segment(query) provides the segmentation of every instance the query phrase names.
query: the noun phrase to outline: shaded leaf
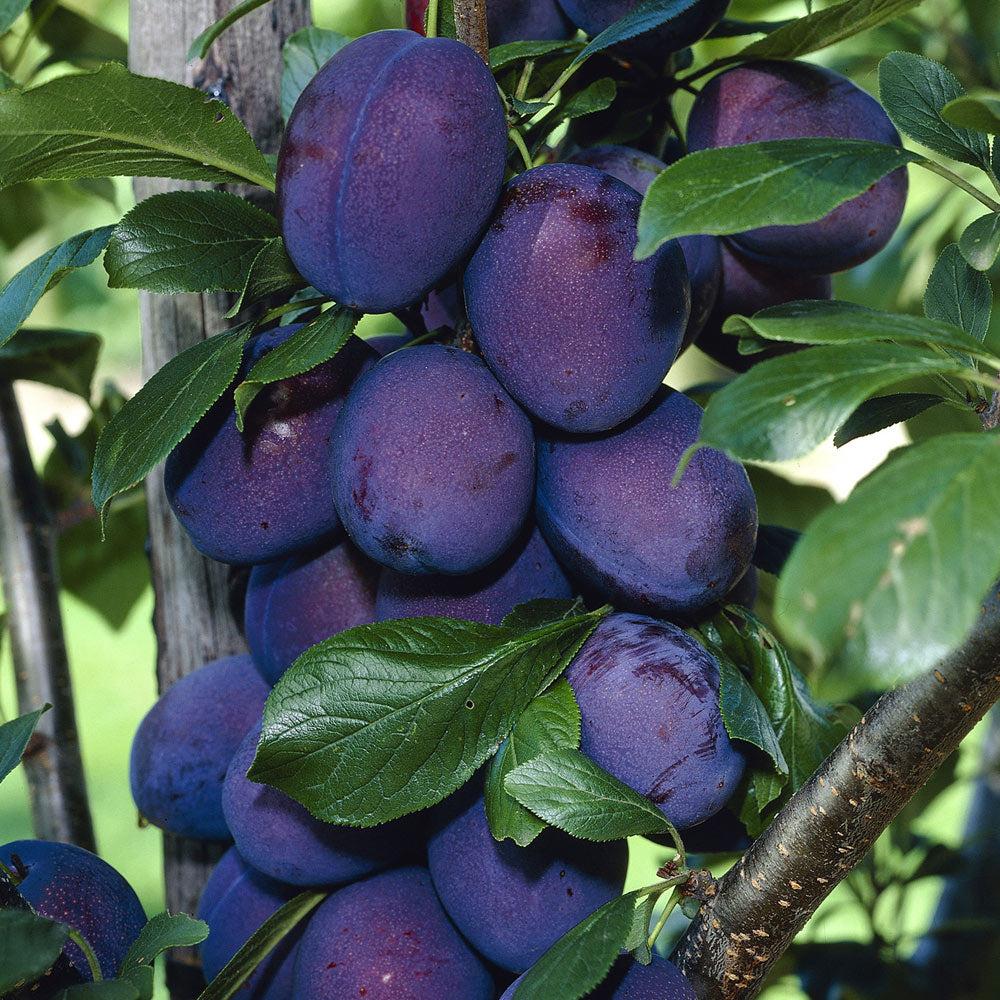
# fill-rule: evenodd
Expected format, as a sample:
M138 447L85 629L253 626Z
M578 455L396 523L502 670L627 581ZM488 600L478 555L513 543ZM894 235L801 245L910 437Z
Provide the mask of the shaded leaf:
M560 109L559 113L561 117L569 119L580 117L608 108L614 100L617 92L616 82L608 76L595 81L586 88L570 97Z
M301 374L334 357L350 338L360 319L360 314L340 307L334 307L293 334L259 360L235 390L235 404L238 429L243 430L243 420L250 404L265 385Z
M962 329L980 343L984 341L989 327L993 298L991 282L985 275L969 266L963 257L957 244L952 243L945 247L938 259L930 277L924 297L924 311L929 319L941 321Z
M0 35L9 30L14 23L28 8L30 0L0 0Z
M44 20L35 15L36 8L40 16L44 4L37 0L32 5L33 17L42 24L39 33L41 40L52 48L52 52L41 64L40 68L63 61L84 69L94 69L106 62L113 61L125 65L127 61L127 45L124 39L77 12L61 4L50 10Z
M586 606L581 598L568 599L537 598L518 605L502 619L502 625L521 630L538 627L588 612Z
M820 514L799 542L779 582L775 611L785 634L823 667L836 663L839 677L879 688L931 666L961 641L975 621L981 601L1000 572L1000 552L994 542L1000 529L1000 510L994 500L1000 487L1000 435L995 434L952 434L913 445L865 479L845 502Z
M752 21L727 18L723 18L709 33L706 37L711 38L722 38L741 37L746 35L759 33L767 34L792 23L794 19L788 19L777 21L756 20Z
M265 5L271 0L242 0L216 22L207 28L192 42L187 55L188 60L199 58L204 59L211 45L222 33L239 20L256 9Z
M69 928L65 925L39 916L29 911L9 909L0 909L0 992L5 993L21 983L32 983L53 966L68 936Z
M72 986L56 994L55 1000L142 1000L140 993L134 984L128 981L115 979L93 982Z
M992 213L973 222L964 231L959 241L959 248L966 261L978 271L985 271L991 268L1000 254L1000 213Z
M177 947L194 946L205 940L209 932L208 924L184 914L172 915L165 911L156 915L147 922L119 966L118 975L120 979L128 979L133 983L145 981L144 968L151 967L155 959L169 948Z
M590 41L574 60L574 64L582 63L592 55L662 26L697 4L701 0L646 0Z
M942 117L941 111L949 101L964 95L964 88L947 68L927 57L905 52L893 52L879 63L879 92L882 105L892 121L902 133L929 148L957 160L985 167L989 162L989 143L981 134L956 127Z
M731 739L738 739L756 746L772 760L775 772L781 775L787 775L789 769L766 707L736 664L730 659L718 642L711 642L701 639L717 659L720 667L720 709L726 730Z
M89 401L92 381L101 347L101 339L93 334L59 330L34 330L22 329L0 348L0 366L6 379L35 381L71 392Z
M835 207L860 194L891 171L920 158L917 154L886 144L851 139L807 138L774 140L699 151L687 155L660 173L647 191L640 212L636 258L648 257L668 239L697 234L727 235L766 225L797 224L819 220Z
M313 647L297 659L273 689L265 710L263 733L249 777L284 790L319 818L344 825L373 826L437 803L463 784L497 750L531 700L565 668L598 623L602 613L592 613L526 630L439 618L416 618L355 627Z
M41 715L52 706L47 703L42 708L18 717L0 725L0 781L7 777L19 763Z
M248 324L196 344L169 361L115 414L98 441L93 468L93 500L103 524L108 504L113 497L137 485L155 465L164 459L231 384L239 368L243 347L251 331Z
M899 393L886 396L877 396L863 402L836 432L833 439L836 447L841 447L855 439L875 433L911 418L945 401L944 396L928 393Z
M13 90L0 94L0 188L23 180L115 176L152 176L220 182L249 182L274 191L274 176L244 127L223 103L206 98L204 92L160 79L138 76L116 63L109 63L95 72L67 75L27 90Z
M894 384L922 375L943 374L961 378L969 374L969 368L952 358L916 348L893 344L872 343L815 347L763 361L715 394L707 406L702 422L699 443L723 450L732 456L743 460L776 461L803 456L835 432L865 399Z
M167 294L224 290L239 291L245 287L252 266L266 245L280 240L277 219L235 195L219 191L177 191L155 195L141 202L124 217L114 229L104 261L111 288L137 288Z
M277 239L266 242L251 265L246 278L246 282L233 306L227 314L227 318L232 318L247 304L274 295L296 291L307 287L307 283L297 270L286 251L283 240Z
M33 261L12 277L0 291L0 346L6 344L28 317L41 297L71 270L90 265L105 248L113 230L111 225L93 230L88 230L69 238Z
M510 736L505 740L487 766L485 785L485 810L493 837L499 841L510 838L523 847L531 843L546 824L512 797L505 789L504 782L507 775L520 764L554 749L564 748L575 749L579 747L581 722L579 709L570 686L565 679L559 679L546 691L534 699L517 720Z
M1000 135L1000 94L989 92L968 94L950 101L942 110L942 115L947 121L967 129L971 129L993 135Z
M514 62L532 59L558 51L565 51L583 47L582 43L575 42L571 40L541 40L537 41L528 40L509 43L491 48L490 53L490 69L495 73L504 67Z
M280 103L282 116L286 121L304 88L331 57L353 39L349 37L327 29L308 27L291 34L282 49L284 66L280 87Z
M753 565L766 572L776 575L780 573L791 552L801 535L800 531L774 524L760 524L754 554L752 560Z

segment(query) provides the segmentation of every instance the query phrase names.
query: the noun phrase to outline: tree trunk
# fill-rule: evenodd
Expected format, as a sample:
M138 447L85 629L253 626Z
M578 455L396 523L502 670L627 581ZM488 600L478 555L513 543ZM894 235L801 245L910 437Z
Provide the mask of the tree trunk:
M310 22L308 0L276 0L238 21L215 42L205 60L185 61L192 40L236 5L234 0L130 0L130 68L136 73L163 78L198 88L228 104L265 153L277 153L281 132L279 101L283 41ZM231 610L231 570L198 554L169 510L164 497L161 466L148 475L146 486L150 521L151 565L155 599L154 620L158 643L157 674L160 691L211 659L246 651L245 641ZM220 294L164 296L144 292L140 296L144 380L148 378L178 352L227 328L228 297ZM165 834L166 903L171 912L195 912L204 880L221 851L219 846ZM193 949L175 951L168 965L168 984L174 999L197 995L201 975ZM137 200L193 184L141 178L134 183ZM239 191L267 207L263 191Z

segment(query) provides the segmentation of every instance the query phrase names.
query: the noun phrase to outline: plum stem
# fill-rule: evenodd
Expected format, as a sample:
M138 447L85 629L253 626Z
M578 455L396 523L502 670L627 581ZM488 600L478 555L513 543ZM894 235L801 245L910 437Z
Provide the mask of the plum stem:
M80 949L83 953L86 959L94 982L99 982L103 980L100 965L91 946L84 936L78 931L71 927L69 930L69 939L73 941Z
M520 153L526 169L530 170L533 166L532 158L530 153L518 128L510 128L509 133L511 140Z
M922 158L911 161L944 178L979 201L993 212L1000 212L1000 202L993 199L956 173L936 162L929 159Z
M647 944L649 948L653 947L667 920L681 898L679 889L675 887L668 897L662 913L660 917L647 938Z
M435 38L438 34L439 6L439 0L429 0L426 13L425 28L425 33L427 38Z

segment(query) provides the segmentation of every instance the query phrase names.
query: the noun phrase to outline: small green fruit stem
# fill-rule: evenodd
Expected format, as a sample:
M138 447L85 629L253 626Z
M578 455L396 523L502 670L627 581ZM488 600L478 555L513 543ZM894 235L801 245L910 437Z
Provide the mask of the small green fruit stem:
M530 153L518 128L510 128L509 133L511 140L520 153L526 168L530 170L533 166L533 161Z
M430 0L426 12L426 37L431 38L437 37L438 33L439 9L439 0Z
M669 916L680 900L680 892L676 887L671 893L667 900L665 907L659 919L649 935L647 941L649 948L652 948L663 929Z
M930 171L937 174L979 201L993 212L1000 212L1000 203L987 195L953 171L934 161L922 158L912 161L917 165L921 166Z
M90 970L94 982L99 982L103 979L99 963L91 946L79 931L69 928L69 938L80 948L87 960Z

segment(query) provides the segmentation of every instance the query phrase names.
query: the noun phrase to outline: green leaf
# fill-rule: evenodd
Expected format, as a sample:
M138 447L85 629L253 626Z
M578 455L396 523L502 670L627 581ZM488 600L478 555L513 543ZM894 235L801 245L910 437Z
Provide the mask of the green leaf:
M954 99L942 108L942 116L948 121L961 127L993 135L1000 135L1000 94L992 92L978 92Z
M197 1000L228 1000L240 991L248 977L281 940L329 895L328 891L307 890L300 893L283 905L266 920L199 995Z
M924 299L924 311L928 318L950 324L963 330L981 344L984 340L989 328L993 299L991 283L985 275L969 266L964 259L957 244L952 243L945 247L938 259L929 280Z
M583 44L572 40L542 40L536 41L528 40L514 42L496 46L490 49L490 68L495 74L504 67L514 62L532 59L558 51L564 51L583 48Z
M1000 213L992 213L975 221L968 226L960 237L959 248L966 261L978 271L987 271L992 267L1000 253Z
M191 45L187 55L187 60L204 59L212 43L231 26L246 15L269 2L271 0L243 0L217 21L198 35Z
M554 622L561 621L586 613L587 609L583 600L579 597L572 599L538 598L518 605L502 619L502 626L522 630L540 627Z
M895 424L906 421L932 407L945 402L945 398L939 395L930 393L899 393L890 395L874 397L861 404L834 435L834 445L839 448L858 438L876 433Z
M44 20L32 10L34 20L41 23L39 38L53 50L40 65L38 69L63 61L84 69L94 69L104 63L113 61L125 65L127 61L127 44L123 39L73 10L60 4L54 8Z
M117 63L110 63L94 72L64 76L28 90L14 90L0 94L0 188L25 180L117 176L153 176L219 182L249 182L274 191L274 175L242 124L222 102L208 99L202 91L163 80L134 75Z
M118 974L120 978L127 978L134 971L145 965L150 966L157 957L169 948L199 945L209 934L209 925L184 913L172 915L165 911L156 915L146 923L138 937L132 945L119 967Z
M105 980L105 981L85 983L67 988L56 995L55 1000L142 1000L140 993L134 984L128 981L120 980Z
M111 288L137 288L167 294L224 290L239 291L245 287L252 266L266 245L279 240L278 224L274 217L232 194L216 191L177 191L153 196L141 202L124 217L114 229L104 261Z
M981 134L956 127L943 119L941 111L949 101L964 95L965 90L948 69L933 60L912 53L894 52L882 59L878 69L880 98L886 112L901 132L930 149L957 160L984 167L989 165L989 143Z
M843 301L804 301L789 303L761 310L752 317L734 316L726 320L723 329L728 333L743 335L751 334L769 340L814 344L860 344L889 340L913 346L935 347L971 353L996 362L996 356L984 351L981 343L953 324L903 314L882 312Z
M668 832L671 826L663 814L655 805L621 781L601 768L582 752L575 749L554 749L546 752L517 766L505 778L505 789L522 805L550 824L581 839L603 842L622 839L629 836Z
M841 3L810 14L794 21L746 47L730 61L743 61L751 59L794 59L845 40L890 21L919 4L922 0L847 0Z
M0 34L7 32L18 18L27 10L30 0L0 0Z
M592 55L657 28L682 14L701 0L646 0L606 29L592 40L576 57L573 64L580 64Z
M763 361L716 393L708 404L702 422L699 444L724 450L733 457L753 461L777 461L804 456L830 436L865 399L887 387L913 377L941 374L964 378L970 370L957 360L915 348L893 344L872 343L815 347Z
M528 630L435 618L417 618L355 627L313 647L296 660L272 691L265 710L263 733L249 777L284 790L322 820L343 825L373 826L435 804L462 785L496 751L532 699L568 664L601 618L600 611Z
M636 904L645 891L640 889L611 900L582 921L550 947L522 978L514 993L514 1000L579 1000L587 995L605 978L631 934Z
M821 138L775 140L693 152L662 171L647 191L640 212L636 258L648 257L667 240L686 235L703 234L727 235L766 225L797 224L818 220L840 204L860 194L891 171L921 158L916 154L891 145L858 140Z
M583 90L573 95L560 109L559 113L562 118L570 119L584 116L610 107L616 96L617 88L615 81L608 76L595 81Z
M21 329L0 350L0 365L7 380L28 380L53 386L75 394L89 402L93 377L101 347L101 339L94 334L59 330L35 330Z
M783 632L823 667L836 663L839 677L880 687L929 667L956 646L970 630L984 595L1000 573L1000 550L994 542L1000 532L1000 506L994 502L1000 488L1000 435L954 433L909 447L862 482L845 502L819 514L796 547L780 580L774 609Z
M331 57L352 40L350 37L327 29L308 27L293 33L284 44L283 51L284 68L280 88L280 103L282 116L286 121L304 88Z
M727 18L723 18L709 33L706 37L711 38L725 38L740 37L751 34L769 34L792 23L796 19L788 19L777 21L756 20L750 21Z
M18 86L17 81L12 77L0 70L0 92L2 92Z
M580 741L581 717L572 689L566 679L559 679L546 691L534 699L517 720L513 731L487 765L485 785L485 809L493 837L499 841L510 838L523 848L531 843L546 824L516 801L505 789L504 782L507 775L520 764L552 750L561 748L578 749Z
M42 707L0 725L0 781L7 777L19 763L41 715L52 706L47 703Z
M741 671L718 642L711 642L702 635L701 639L719 662L720 668L720 709L726 730L731 739L739 739L757 747L772 759L775 772L786 776L789 769L766 707Z
M360 319L360 315L348 309L334 307L296 332L258 361L235 390L235 404L238 429L242 431L245 414L253 400L265 385L301 374L334 357L349 340Z
M52 921L28 911L4 909L0 911L0 994L8 992L21 983L32 983L47 972L55 962L69 934L69 929L66 925Z
M114 416L102 433L96 448L93 471L93 499L103 525L108 503L113 497L137 485L154 466L164 459L231 384L239 368L243 347L250 333L250 325L244 325L194 345L169 361Z
M655 893L649 893L636 900L633 916L632 926L624 944L623 950L630 952L635 960L644 965L650 964L652 960L652 953L648 940L653 914L659 895Z
M234 305L227 314L227 318L232 318L247 304L272 295L288 293L307 287L307 283L297 270L287 253L283 240L277 239L265 243L251 265L245 283Z
M0 291L0 346L4 345L17 331L43 295L56 284L71 270L90 265L105 248L113 230L111 225L93 230L88 230L71 237L33 261L12 277ZM0 105L4 99L0 94Z

